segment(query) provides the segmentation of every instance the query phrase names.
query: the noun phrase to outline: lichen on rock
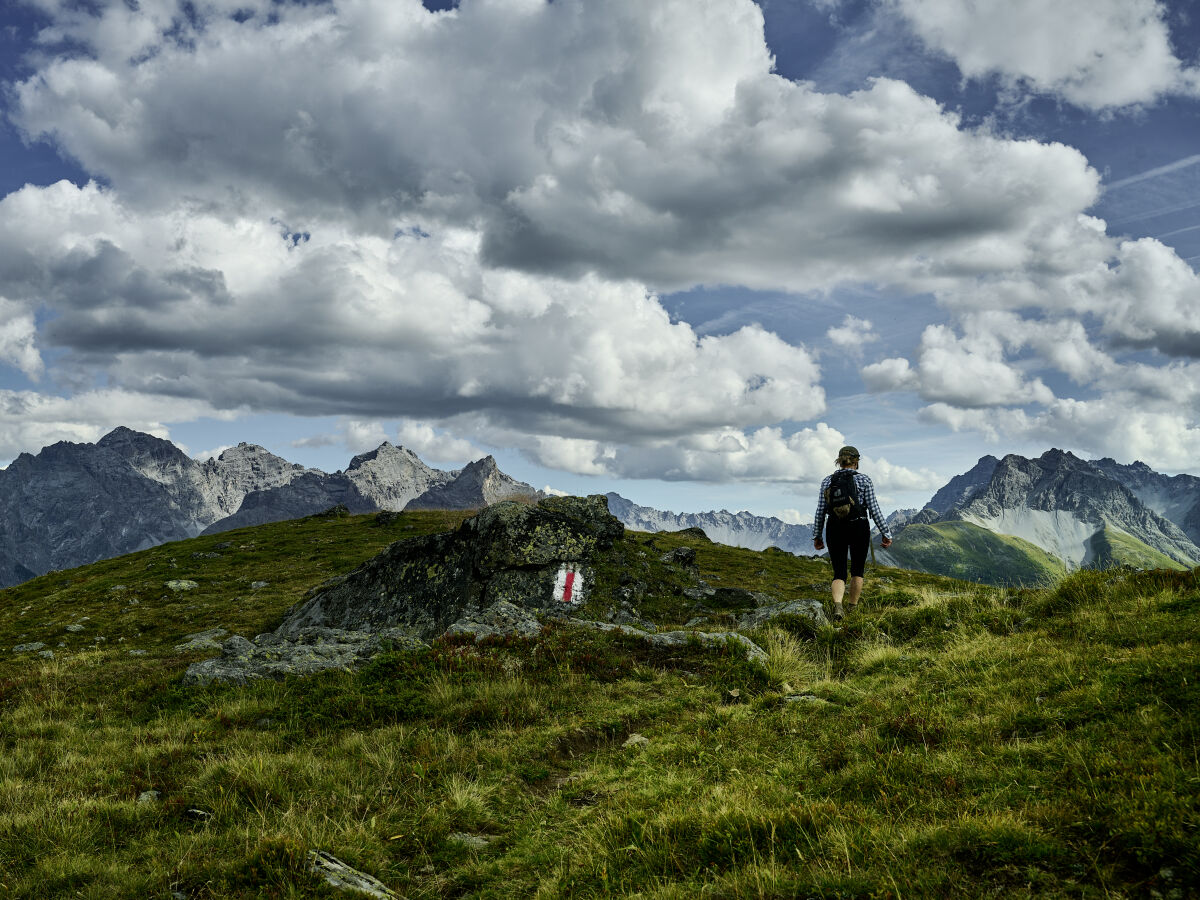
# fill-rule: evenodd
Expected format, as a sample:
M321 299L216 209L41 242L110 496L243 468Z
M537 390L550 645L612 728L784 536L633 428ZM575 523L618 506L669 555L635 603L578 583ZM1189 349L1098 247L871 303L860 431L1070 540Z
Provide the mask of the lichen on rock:
M333 667L353 668L379 651L381 635L390 641L420 645L453 629L482 637L492 634L536 634L538 614L576 607L595 579L590 562L624 534L623 525L609 513L604 495L585 497L551 497L533 505L510 501L490 505L453 532L401 539L351 573L320 586L289 612L278 629L251 642L238 636L224 642L220 658L193 664L184 679L189 684L285 677Z

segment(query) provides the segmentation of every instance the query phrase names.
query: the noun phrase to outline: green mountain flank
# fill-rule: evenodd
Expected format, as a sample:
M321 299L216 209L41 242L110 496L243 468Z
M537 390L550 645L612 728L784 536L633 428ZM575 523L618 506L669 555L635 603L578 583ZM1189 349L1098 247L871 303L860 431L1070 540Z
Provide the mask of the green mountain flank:
M951 520L924 524L911 524L900 530L889 552L888 560L900 566L987 584L1012 586L1046 584L1066 574L1066 567L1063 562L1030 542L1018 537L996 533L968 522Z
M1114 566L1127 566L1138 569L1167 569L1184 570L1185 566L1130 535L1107 526L1105 526L1094 535L1089 544L1089 551L1093 561L1091 565L1097 568L1108 568Z
M177 542L32 580L0 594L0 897L340 897L313 865L327 853L404 897L1035 897L1197 896L1200 720L1200 582L1195 571L1052 571L1014 539L934 524L929 538L971 553L977 573L1001 558L1004 578L1038 587L987 586L897 568L871 567L862 604L840 628L789 615L741 632L766 652L757 663L737 644L652 644L631 632L589 630L552 618L530 637L447 636L418 649L391 648L357 669L233 685L184 686L183 673L231 634L248 638L276 628L290 609L400 540L459 529L469 512L429 512L351 516L332 513ZM590 598L572 616L603 621L620 614L659 631L730 628L756 604L827 596L828 562L716 545L695 532L626 533L595 559Z

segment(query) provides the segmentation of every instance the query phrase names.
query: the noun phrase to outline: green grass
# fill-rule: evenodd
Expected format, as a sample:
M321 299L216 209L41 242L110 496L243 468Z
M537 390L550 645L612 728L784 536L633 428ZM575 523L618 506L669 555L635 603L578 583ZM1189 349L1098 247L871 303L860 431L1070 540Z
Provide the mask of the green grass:
M306 871L307 851L325 849L409 897L1195 897L1200 878L1199 823L1200 589L1195 572L1079 572L1040 588L995 588L894 569L871 569L862 607L842 629L814 630L795 620L753 634L772 656L764 669L728 649L659 649L626 636L550 627L534 640L442 641L426 652L385 654L363 670L247 686L182 690L181 671L196 657L172 650L185 634L216 623L248 636L273 625L310 586L350 568L399 536L454 526L454 518L424 513L378 529L370 517L283 523L163 547L0 591L0 647L40 639L58 652L54 660L8 654L0 659L0 897L341 897ZM658 558L681 543L697 547L700 575L712 585L767 591L781 598L824 595L827 563L700 543L693 536L630 534L601 565L593 608L629 588L651 619L676 623L691 616L690 579ZM179 596L161 587L168 578L191 578L201 586ZM480 850L459 842L457 832L486 837ZM62 629L89 615L81 634ZM650 743L623 749L633 732ZM137 802L151 788L161 799Z
M908 525L899 532L890 551L891 557L901 565L981 583L1008 586L1043 584L1063 576L1067 572L1064 563L1030 542L1018 537L999 534L970 523L959 521Z
M1105 526L1091 538L1090 548L1095 561L1093 565L1098 568L1107 568L1115 566L1128 566L1139 569L1173 569L1182 570L1188 568L1181 563L1150 547L1130 535Z

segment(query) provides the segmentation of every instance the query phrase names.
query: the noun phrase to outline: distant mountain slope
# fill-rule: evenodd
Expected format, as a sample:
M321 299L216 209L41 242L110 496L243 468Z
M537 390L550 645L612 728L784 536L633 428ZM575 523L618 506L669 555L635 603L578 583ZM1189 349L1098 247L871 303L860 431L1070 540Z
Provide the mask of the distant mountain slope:
M1003 586L1022 585L1040 585L1066 573L1066 566L1062 561L1034 544L1021 538L993 532L967 521L943 521L930 524L914 524L904 527L897 535L889 551L876 550L878 563L961 578L967 580Z
M414 499L437 489L451 489L440 495L443 508L470 508L522 493L535 495L539 492L502 474L489 456L459 472L444 472L425 465L413 452L385 443L375 450L355 457L344 472L329 474L287 461L258 446L242 443L205 462L195 461L169 441L119 426L94 444L61 442L45 448L36 455L22 454L0 473L0 588L49 571L76 566L196 535L308 515L341 503L358 513L377 509L400 510Z
M755 550L762 550L772 546L800 555L814 555L812 525L791 525L777 518L756 516L744 511L735 514L724 510L700 513L673 513L635 504L615 492L607 494L609 511L631 529L642 531L677 531L694 527L701 528L710 539L718 543Z
M1189 567L1200 563L1200 547L1177 525L1148 506L1123 480L1135 483L1145 495L1163 499L1173 488L1145 466L1122 467L1108 460L1098 465L1053 448L1034 460L1011 454L999 460L986 455L968 472L951 480L907 525L899 528L891 556L899 563L932 572L1000 584L1017 582L1038 571L1047 571L1044 560L1027 552L1031 546L1066 568L1127 564L1139 567ZM951 523L965 523L992 534L1022 541L1008 547L1019 547L1028 558L1024 563L1003 555L996 558L995 573L989 576L976 552L981 539L971 531L949 529ZM1186 504L1177 504L1174 508L1178 513ZM979 575L965 574L978 568Z
M1075 567L1093 563L1089 538L1105 526L1126 534L1176 562L1191 566L1200 562L1200 549L1175 525L1142 503L1128 488L1085 461L1068 452L1054 449L1033 460L1011 454L998 463L988 484L949 511L944 518L963 519L999 533L1023 537Z
M1183 530L1192 542L1200 546L1200 477L1188 474L1171 476L1158 473L1140 461L1124 466L1109 457L1091 461L1091 465L1128 488L1142 503Z

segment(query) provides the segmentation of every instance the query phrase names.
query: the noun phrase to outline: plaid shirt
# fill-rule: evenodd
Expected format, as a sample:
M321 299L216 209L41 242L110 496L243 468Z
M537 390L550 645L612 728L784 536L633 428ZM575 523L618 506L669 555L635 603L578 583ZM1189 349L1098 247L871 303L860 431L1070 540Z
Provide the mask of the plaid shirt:
M881 537L891 539L870 478L865 474L855 471L854 477L859 499L859 504L867 510L879 530ZM829 486L832 478L832 474L825 477L821 484L818 496L818 502L814 519L814 537L820 538L822 536L827 515L826 502L826 490Z

